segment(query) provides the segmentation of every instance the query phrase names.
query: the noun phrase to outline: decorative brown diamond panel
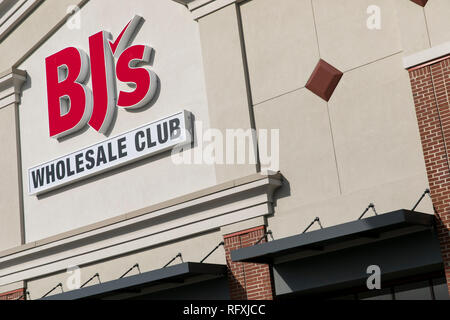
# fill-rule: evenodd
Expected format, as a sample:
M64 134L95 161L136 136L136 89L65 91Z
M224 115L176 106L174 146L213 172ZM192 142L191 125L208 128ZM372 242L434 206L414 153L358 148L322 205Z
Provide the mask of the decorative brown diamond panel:
M427 5L428 0L410 0L413 2L423 7L425 7L426 3Z
M329 101L336 88L340 81L343 75L343 73L329 64L325 61L321 59L317 65L310 78L307 84L306 83L306 88L325 100L325 101Z

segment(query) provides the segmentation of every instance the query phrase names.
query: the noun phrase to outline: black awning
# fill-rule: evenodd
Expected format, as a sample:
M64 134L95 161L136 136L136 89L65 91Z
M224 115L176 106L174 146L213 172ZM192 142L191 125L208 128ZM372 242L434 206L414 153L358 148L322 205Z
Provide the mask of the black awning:
M104 298L125 292L130 292L149 287L166 283L181 283L190 278L202 276L210 276L221 277L225 275L227 271L227 267L223 265L199 263L186 262L184 263L144 273L115 280L96 285L91 286L43 298L42 300L67 300L90 299L97 299Z
M268 263L277 263L277 258L279 258L309 250L323 250L328 245L342 243L348 241L366 238L377 238L383 233L390 231L405 231L411 228L417 229L423 227L423 229L433 226L435 222L435 218L433 215L405 210L396 211L322 229L261 244L232 251L231 256L232 261L239 262Z

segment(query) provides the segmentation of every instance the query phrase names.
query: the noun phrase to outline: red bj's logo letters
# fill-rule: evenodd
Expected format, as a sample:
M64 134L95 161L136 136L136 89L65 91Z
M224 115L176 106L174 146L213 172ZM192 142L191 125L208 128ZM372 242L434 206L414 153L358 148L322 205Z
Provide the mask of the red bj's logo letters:
M143 45L128 46L132 37L143 19L136 15L127 25L114 42L108 32L102 31L89 37L89 47L90 57L83 51L77 48L70 47L46 58L46 66L49 122L50 137L59 138L72 133L82 128L88 123L92 128L101 133L105 133L110 126L116 106L123 108L134 109L147 105L153 98L158 86L156 73L146 68L137 66L142 63L149 63L153 48ZM135 86L134 91L120 91L117 95L116 84L116 78L120 81ZM85 84L91 74L92 92Z

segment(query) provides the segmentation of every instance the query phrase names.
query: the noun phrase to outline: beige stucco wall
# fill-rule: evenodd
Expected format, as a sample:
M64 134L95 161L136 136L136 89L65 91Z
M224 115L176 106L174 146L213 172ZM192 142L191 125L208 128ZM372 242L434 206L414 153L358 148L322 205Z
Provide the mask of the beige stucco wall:
M272 0L260 0L244 3L241 7L243 29L250 77L252 97L255 105L304 86L305 85L319 58L312 13L311 1L286 0L274 6Z
M21 171L20 173L21 159L19 125L19 109L21 105L12 104L0 109L0 139L3 152L0 161L2 168L9 168L2 173L2 182L0 186L0 250L9 249L21 245L25 238L22 213ZM70 0L45 0L34 10L10 33L0 43L0 71L4 71L16 66L25 58L30 55L32 51L67 14L67 8L72 5L79 5L86 1Z
M82 9L83 28L79 31L60 29L19 66L31 75L20 107L23 169L105 139L92 130L85 131L75 137L58 142L48 137L43 61L46 56L74 43L86 49L88 36L104 28L116 35L131 16L141 11L147 20L136 41L153 45L156 49L155 70L164 82L158 104L140 113L119 112L112 136L183 108L191 109L206 128L253 128L253 118L257 129L280 129L280 170L285 178L285 184L276 194L275 212L267 223L275 239L300 233L317 215L325 227L357 219L371 201L379 213L405 208L410 209L428 185L408 75L402 65L402 57L450 40L448 20L442 12L448 12L448 0L433 0L423 9L410 1L390 0L282 0L254 0L227 6L194 21L186 8L167 0L152 0L152 11L148 10L148 0L132 0L134 6L108 6L109 0L92 0ZM256 166L175 166L165 156L117 171L39 198L24 196L27 240L34 240L112 217L222 182L238 178L256 172ZM98 271L103 282L114 279L138 261L143 271L157 269L181 251L185 261L198 261L222 239L220 231L211 233L82 268L82 282ZM35 42L59 20L46 19L55 10L54 16L62 16L69 1L48 0L29 19L0 46L0 54L5 53L5 70L21 54L27 52L27 45L18 40L30 32L29 41ZM331 100L327 103L303 87L320 57L342 71L344 75ZM65 283L68 274L61 272L55 275L27 281L33 299L39 297L59 282ZM377 5L381 8L382 30L368 30L366 25L368 5ZM8 137L11 111L1 109L1 137ZM432 213L431 202L427 197L419 207L419 211ZM224 263L223 251L219 251L207 261ZM32 31L32 22L45 20L42 28ZM14 53L4 51L7 46L17 48Z
M401 58L405 53L426 48L433 37L432 27L424 17L438 10L435 4L424 9L412 3L402 4L387 0L371 1L346 0L344 4L334 4L321 0L285 1L274 6L267 0L253 0L239 5L241 18L234 3L199 19L198 24L193 21L184 7L170 2L156 1L158 11L177 16L181 26L188 26L202 50L193 51L201 71L196 77L208 98L206 111L206 97L195 98L204 108L199 118L215 128L252 128L252 111L258 128L281 128L281 169L289 184L281 194L274 220L285 211L297 210L299 205L323 201L402 180L417 179L413 198L427 185L407 75L401 66ZM111 13L123 16L127 15L123 8L103 10L101 0L87 4L83 10L81 31L68 30L64 26L20 66L37 75L36 81L31 76L21 109L23 140L24 168L84 146L101 139L92 129L68 141L57 142L47 139L45 110L42 106L31 108L31 102L43 100L44 85L41 62L49 53L74 41L86 46L87 38L99 24L114 33L120 32L121 26L111 22ZM56 214L61 207L66 207L69 192L57 192L41 199L25 198L25 211L29 222L30 240L54 233L31 231L44 229L35 212L45 212L62 231L170 198L193 189L193 180L183 179L184 187L177 185L178 190L166 189L151 201L141 194L132 207L114 192L97 199L105 179L96 179L70 188L70 198L83 200L70 203L68 216L78 215L76 219ZM331 101L327 103L303 88L320 57L346 73ZM196 171L195 178L210 176L197 184L198 188L233 179L256 172L255 166L216 166L214 168L197 166L181 169L177 173ZM7 41L12 41L31 28L29 22L48 15L50 11L63 12L68 4L46 1ZM111 136L141 123L147 114L153 117L167 114L160 109L151 107L138 121L134 114L120 113ZM381 6L382 30L367 30L367 7L373 4ZM128 173L121 173L105 177L111 191L129 181ZM173 171L169 162L162 159L150 165L164 176ZM159 97L164 105L176 105L180 95ZM420 20L414 27L415 38L405 22L414 18ZM139 178L149 169L145 167L132 169ZM402 158L406 152L415 156L405 162ZM128 17L136 13L136 8L128 8ZM144 187L149 179L143 178L141 189L153 189ZM186 96L191 95L190 86L186 86ZM175 40L182 43L182 36L174 36ZM154 186L162 184L162 180L155 180ZM375 195L362 203L374 201ZM248 110L250 101L255 109ZM389 208L399 207L395 202ZM89 18L95 16L95 24ZM239 28L242 20L242 36ZM163 52L157 55L163 59Z
M428 49L431 45L429 35L429 31L424 8L421 7L411 1L393 1L396 11L397 22L401 36L402 47L401 48L405 56L422 50ZM410 22L414 21L414 23Z
M247 130L253 128L247 88L242 42L239 27L239 21L235 3L200 19L198 23L200 32L209 111L211 127L220 130L224 135L227 129L242 129ZM257 169L256 165L250 164L233 165L221 164L215 164L216 174L218 183L227 181L255 173ZM237 154L236 147L233 151Z
M379 213L412 207L428 185L408 75L402 64L402 58L406 53L427 48L429 42L424 21L424 10L414 3L402 4L387 0L342 1L312 0L282 1L274 5L268 0L255 0L241 4L242 19L257 129L280 129L280 169L286 180L285 186L276 194L275 214L268 220L268 226L274 233L275 240L301 231L317 216L325 227L357 219L370 202L374 202ZM320 57L345 73L332 98L328 103L304 88ZM382 22L380 30L369 30L365 24L369 16L366 11L369 5L380 6ZM418 210L432 213L431 201L425 199ZM413 24L412 30L405 26L407 18L409 24ZM418 23L411 23L412 18L418 18Z
M0 43L0 70L2 71L14 66L21 61L23 57L32 53L29 51L45 38L52 29L67 15L67 11L70 6L81 4L86 1L76 0L45 0L11 33Z
M17 133L17 105L14 103L6 107L0 108L0 143L2 151L0 157L0 166L2 169L0 188L0 250L3 250L22 245L23 233L21 211L20 180L20 162L18 150L19 146Z
M186 8L172 1L158 0L133 0L126 6L111 5L109 0L89 1L81 10L81 29L73 29L63 26L18 67L28 71L29 79L25 85L20 110L21 138L24 180L24 202L26 242L33 241L116 216L214 185L216 181L214 166L205 164L191 165L174 165L169 152L130 165L55 191L41 197L29 196L27 192L27 169L36 165L83 148L164 117L174 114L184 109L191 111L197 121L201 121L204 129L209 128L209 119L198 24L191 17ZM90 128L58 141L49 137L45 71L45 58L68 46L75 46L89 52L88 37L102 30L110 31L116 38L136 13L142 15L146 20L133 42L147 44L154 48L155 54L152 68L160 79L160 91L156 101L152 106L135 111L118 110L110 132L105 136Z
M445 0L435 0L429 2L425 8L426 21L427 21L431 46L435 46L449 41L450 37L449 35L450 29L450 21L448 18L448 12L450 12L450 2Z

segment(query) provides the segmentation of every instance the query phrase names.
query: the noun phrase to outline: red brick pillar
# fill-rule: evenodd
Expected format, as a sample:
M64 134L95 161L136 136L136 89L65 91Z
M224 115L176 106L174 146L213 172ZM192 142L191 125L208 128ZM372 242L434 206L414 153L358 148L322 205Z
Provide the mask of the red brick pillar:
M25 289L19 289L5 293L0 293L0 301L3 300L25 300Z
M449 232L450 226L450 166L449 159L450 135L450 56L449 56L409 70L418 123L432 200L438 220L438 231L443 261L444 261L448 287L450 293L450 236Z
M266 264L244 263L231 261L230 252L237 249L254 245L265 235L265 226L259 227L227 235L224 236L225 250L228 269L228 280L230 291L230 297L234 300L273 300L274 294L270 267ZM264 238L261 242L267 242Z

